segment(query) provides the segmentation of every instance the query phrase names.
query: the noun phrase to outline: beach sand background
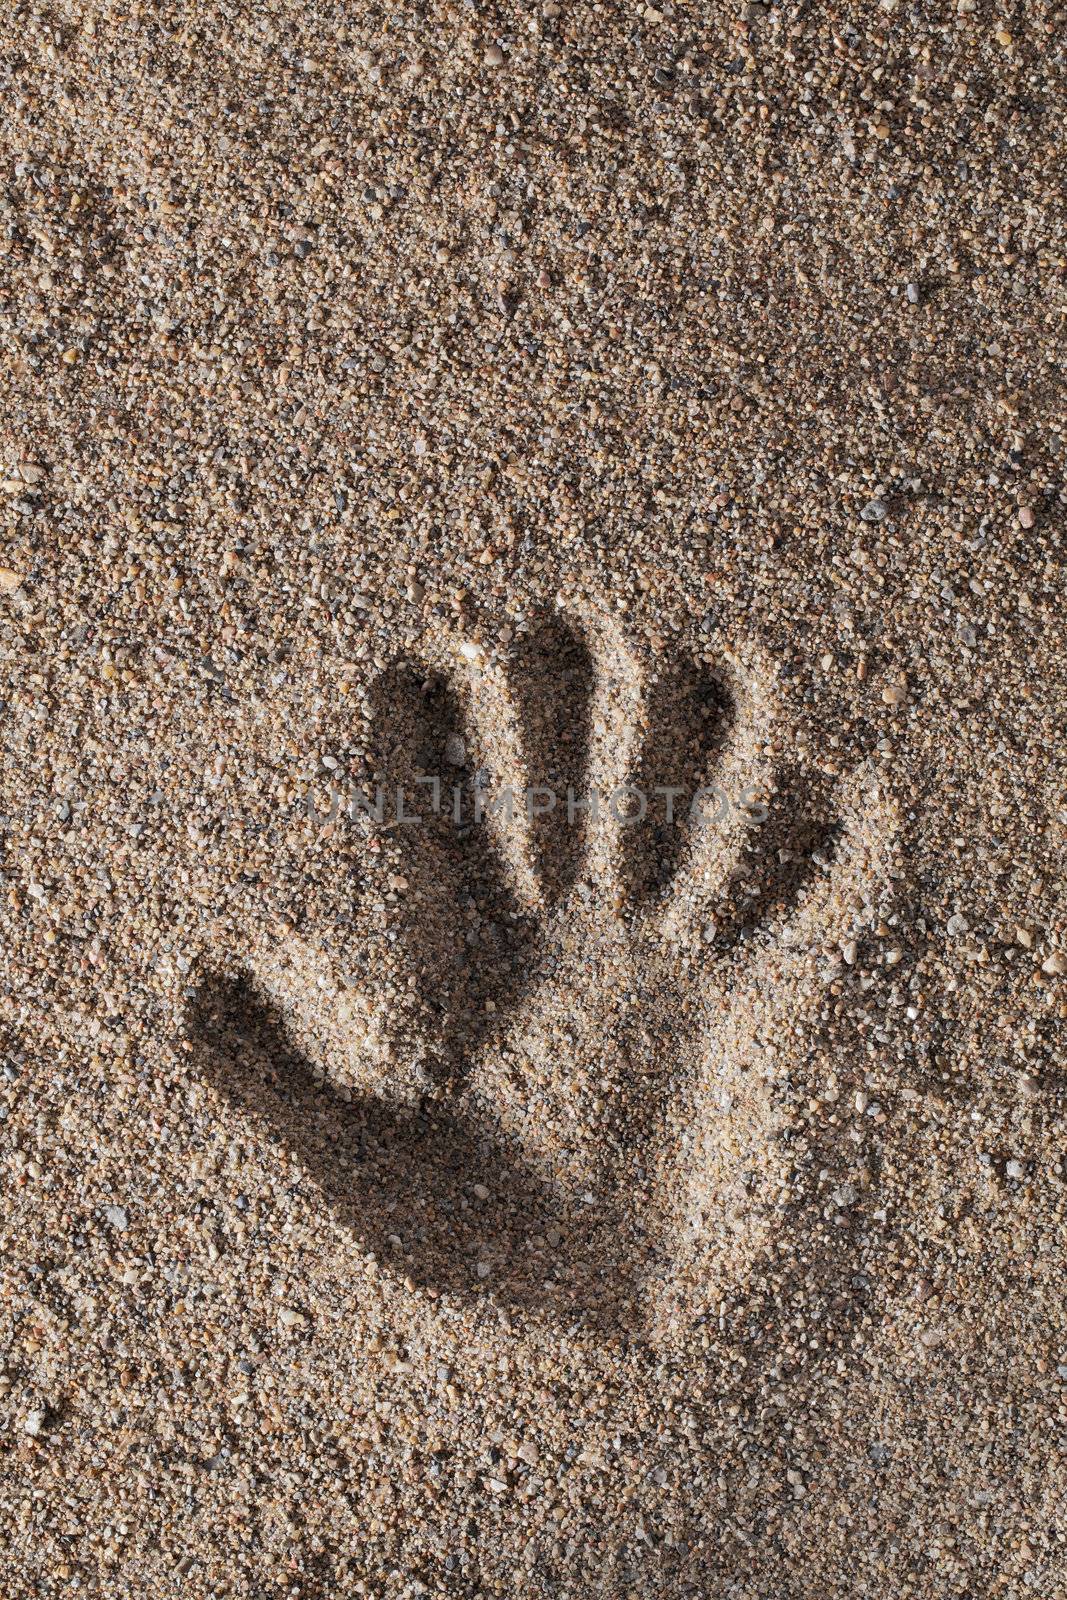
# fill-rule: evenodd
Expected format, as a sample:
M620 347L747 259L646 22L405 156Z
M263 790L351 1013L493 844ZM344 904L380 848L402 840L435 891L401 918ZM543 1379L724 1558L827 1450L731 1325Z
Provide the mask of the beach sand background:
M0 54L0 591L2 674L0 1568L5 1595L743 1597L1053 1596L1063 1591L1067 1334L1063 1301L1067 776L1064 725L1062 10L883 3L878 6L93 6L13 7ZM519 785L722 784L730 812L711 830L548 813L530 826L326 817L334 789L438 772L472 795L479 775Z

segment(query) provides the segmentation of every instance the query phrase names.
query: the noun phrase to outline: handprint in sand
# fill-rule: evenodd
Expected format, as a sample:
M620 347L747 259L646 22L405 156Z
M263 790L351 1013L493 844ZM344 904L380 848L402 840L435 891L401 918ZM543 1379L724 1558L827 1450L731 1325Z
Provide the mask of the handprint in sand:
M374 793L349 809L364 846L349 932L302 929L237 964L218 951L191 991L185 1023L200 1066L228 1108L307 1167L337 1224L352 1230L383 1265L435 1293L487 1296L533 1313L650 1334L677 1309L679 1285L699 1282L708 1301L752 1272L789 1197L788 1111L791 1058L808 1047L825 991L825 966L882 894L883 813L855 778L845 784L791 751L769 671L647 657L616 630L552 619L493 652L438 638L424 655L385 669L370 688Z

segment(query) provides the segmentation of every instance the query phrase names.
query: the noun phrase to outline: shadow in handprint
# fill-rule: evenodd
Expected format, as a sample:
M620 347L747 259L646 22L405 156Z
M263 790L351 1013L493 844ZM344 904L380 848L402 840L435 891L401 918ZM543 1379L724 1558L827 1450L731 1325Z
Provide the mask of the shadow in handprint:
M250 1116L274 1147L299 1161L327 1200L334 1219L385 1265L436 1293L490 1297L502 1306L575 1320L601 1321L627 1287L614 1262L609 1275L584 1253L581 1212L561 1190L545 1182L488 1127L479 1127L436 1102L400 1111L374 1095L356 1094L324 1077L303 1055L280 1014L247 974L205 978L189 1002L187 1029L201 1073L228 1102Z
M495 1006L521 983L525 958L538 929L531 904L523 902L498 840L487 841L487 821L480 811L497 777L482 762L471 711L441 668L401 661L388 669L374 682L370 711L375 735L376 778L386 796L385 842L404 892L391 934L399 934L418 984L396 1029L421 1055L423 1068L441 1090L455 1088L495 1019Z

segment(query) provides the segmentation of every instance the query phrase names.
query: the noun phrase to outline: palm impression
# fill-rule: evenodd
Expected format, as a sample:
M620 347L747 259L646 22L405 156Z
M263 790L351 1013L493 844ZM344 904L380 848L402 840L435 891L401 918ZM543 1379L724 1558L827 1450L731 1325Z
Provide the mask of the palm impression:
M880 897L881 810L794 752L777 716L773 672L713 671L692 658L647 660L611 632L554 619L518 635L496 653L442 638L418 661L396 662L372 683L366 707L370 737L331 826L355 829L362 861L347 927L293 932L237 965L222 952L191 990L185 1023L200 1066L221 1097L310 1172L334 1218L386 1267L435 1293L484 1297L540 1315L650 1331L697 1282L708 1298L743 1280L761 1255L789 1182L781 1131L789 1093L789 1050L815 1050L827 976Z

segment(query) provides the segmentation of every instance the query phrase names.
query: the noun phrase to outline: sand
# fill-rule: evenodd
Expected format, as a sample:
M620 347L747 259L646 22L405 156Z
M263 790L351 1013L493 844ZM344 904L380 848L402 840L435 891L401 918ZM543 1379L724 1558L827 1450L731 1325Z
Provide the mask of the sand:
M1 874L0 1586L5 1596L656 1598L1052 1597L1066 1591L1067 1314L1064 1303L1067 760L1065 756L1063 14L1050 7L765 6L303 7L15 6L0 44L0 588Z

